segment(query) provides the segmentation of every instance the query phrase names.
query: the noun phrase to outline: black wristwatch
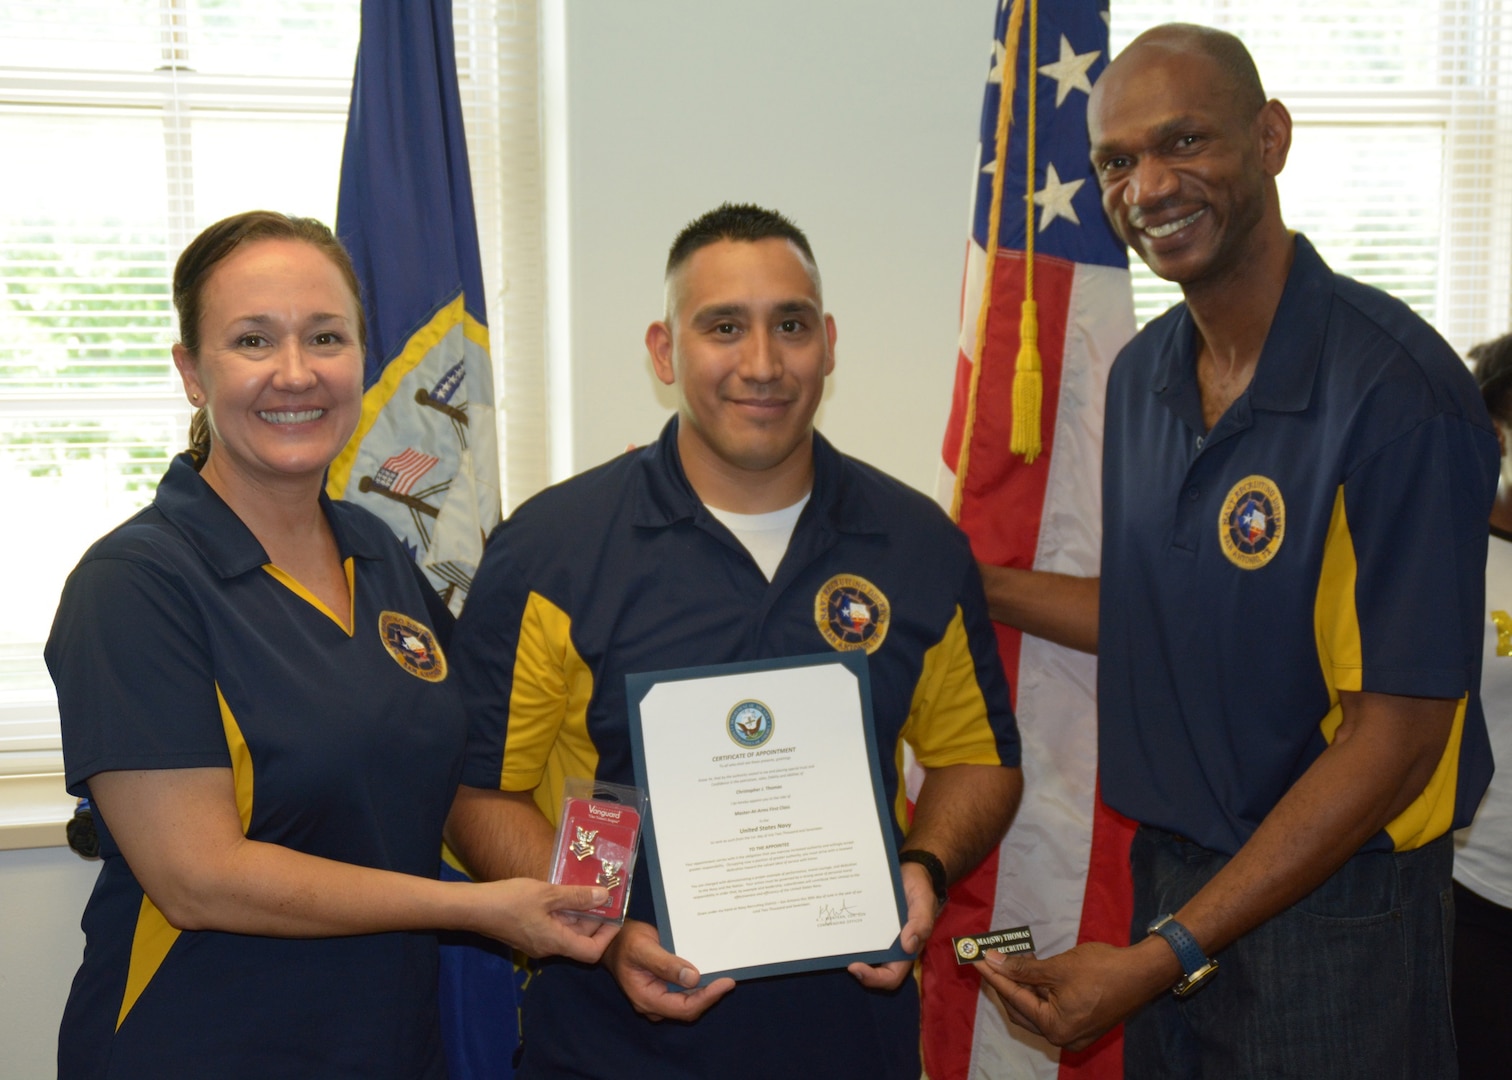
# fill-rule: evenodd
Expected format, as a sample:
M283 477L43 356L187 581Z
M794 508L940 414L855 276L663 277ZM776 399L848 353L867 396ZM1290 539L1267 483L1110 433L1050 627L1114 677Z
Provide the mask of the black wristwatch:
M929 874L938 905L943 906L948 900L946 870L941 860L931 852L921 849L910 849L899 852L899 863L914 863L923 867Z
M1184 971L1184 976L1173 988L1173 993L1179 997L1185 997L1203 985L1218 970L1218 963L1206 956L1201 947L1191 933L1169 913L1156 918L1147 928L1149 933L1161 936L1174 951Z

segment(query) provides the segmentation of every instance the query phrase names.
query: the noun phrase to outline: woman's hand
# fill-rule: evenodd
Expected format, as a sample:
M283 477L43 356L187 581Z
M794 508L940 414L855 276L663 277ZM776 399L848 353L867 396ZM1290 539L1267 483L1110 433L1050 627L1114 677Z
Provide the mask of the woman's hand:
M619 926L575 914L607 903L608 891L602 887L556 885L525 878L517 878L464 886L477 895L478 923L472 928L477 932L510 945L535 958L558 954L585 963L596 963L619 930Z

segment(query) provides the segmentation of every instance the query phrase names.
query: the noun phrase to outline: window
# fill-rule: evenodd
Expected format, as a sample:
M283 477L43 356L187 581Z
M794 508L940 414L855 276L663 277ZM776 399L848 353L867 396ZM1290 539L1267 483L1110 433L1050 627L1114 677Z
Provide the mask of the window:
M9 503L0 551L9 569L5 620L0 625L0 824L60 820L63 795L55 697L41 654L64 578L91 542L150 500L169 459L185 445L189 411L170 360L176 332L169 287L176 255L201 228L228 214L260 206L333 221L359 23L359 0L40 0L8 4L0 19L0 143L7 159L0 181L0 484ZM501 417L510 425L510 444L544 447L543 262L534 3L454 0L459 78L468 130ZM545 483L546 457L543 452L513 454L505 501L515 502Z
M1278 182L1286 224L1308 235L1334 269L1387 290L1411 305L1459 350L1512 328L1512 99L1505 78L1512 71L1500 0L1334 0L1327 4L1287 0L1260 5L1227 0L1113 0L1111 25L1114 53L1146 27L1169 21L1201 22L1239 34L1253 53L1268 94L1288 105L1296 125L1290 159ZM1179 298L1179 289L1158 280L1135 259L1136 318L1141 324Z

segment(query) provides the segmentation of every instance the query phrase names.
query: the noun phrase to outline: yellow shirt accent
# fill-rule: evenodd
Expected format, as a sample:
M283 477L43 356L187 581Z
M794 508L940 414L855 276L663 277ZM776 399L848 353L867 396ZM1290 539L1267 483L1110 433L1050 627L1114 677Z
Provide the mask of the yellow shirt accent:
M162 964L181 931L173 927L145 894L141 902L137 924L134 932L124 995L116 1024L117 1031L130 1011Z
M250 751L238 724L217 682L216 691L224 731L231 758L233 779L240 821L244 836L249 829L253 810L254 772Z
M940 641L926 651L908 715L894 751L899 786L894 798L895 818L907 830L907 788L903 763L903 741L913 747L920 764L926 768L963 764L1001 765L996 738L989 723L986 704L980 688L961 609L958 605Z
M339 626L348 637L352 637L355 618L355 600L354 567L353 559L348 557L343 564L348 590L349 605L347 618L343 621L325 604L296 579L273 563L264 564L263 569L290 590L324 614Z
M1497 636L1496 655L1500 657L1512 656L1512 617L1505 611L1496 610L1490 613L1490 617L1495 627Z
M1343 717L1339 691L1362 690L1363 650L1355 595L1358 569L1341 486L1337 491L1326 540L1315 608L1315 632L1319 661L1332 705L1319 726L1326 743L1332 745ZM1427 786L1408 808L1385 826L1397 851L1413 850L1446 833L1452 824L1457 785L1459 754L1468 696L1458 703L1447 745Z
M594 778L600 757L587 729L587 715L594 685L592 672L579 656L571 639L571 620L567 613L536 592L530 593L523 613L515 655L507 734L499 787L506 791L534 791L535 802L553 825L559 819L565 780L571 777Z

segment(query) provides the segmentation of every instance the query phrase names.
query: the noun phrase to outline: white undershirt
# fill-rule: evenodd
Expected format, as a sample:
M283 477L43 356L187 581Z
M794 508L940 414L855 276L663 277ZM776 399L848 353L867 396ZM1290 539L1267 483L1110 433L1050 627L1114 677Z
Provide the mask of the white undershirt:
M810 496L807 492L798 502L786 508L762 514L743 514L707 506L708 511L727 528L747 550L769 581L774 577L788 546L797 521Z

